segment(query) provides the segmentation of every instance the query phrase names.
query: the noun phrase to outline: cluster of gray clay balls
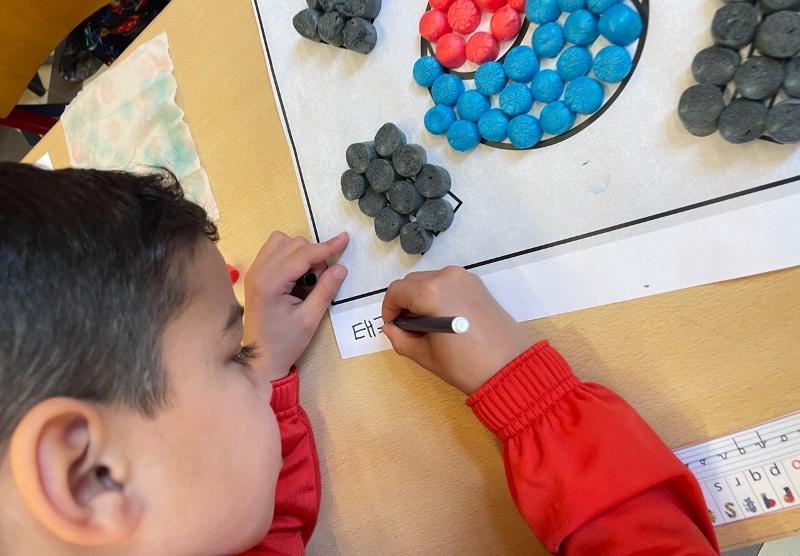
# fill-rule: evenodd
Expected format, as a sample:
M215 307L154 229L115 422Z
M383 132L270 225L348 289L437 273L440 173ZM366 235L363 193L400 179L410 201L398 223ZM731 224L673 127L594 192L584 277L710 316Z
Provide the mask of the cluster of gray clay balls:
M293 17L293 26L301 36L314 41L327 43L337 47L342 47L363 54L369 54L375 47L377 40L377 33L372 21L380 14L382 0L307 0L308 8L300 11Z
M348 201L358 201L359 208L365 215L374 218L374 227L377 237L384 242L391 242L399 236L401 247L406 253L414 255L423 254L431 248L435 233L442 232L449 228L454 218L454 208L443 198L451 189L451 177L447 170L439 166L428 164L425 150L419 145L407 143L405 134L394 123L386 123L378 131L373 141L350 145L345 153L349 168L341 176L341 191Z
M746 143L766 135L781 143L794 143L800 141L800 41L800 0L725 0L726 4L716 12L711 26L715 45L707 48L697 54L692 65L692 72L698 84L687 89L680 98L679 115L687 130L697 136L706 136L718 131L723 138L732 143ZM726 103L724 97L727 87L732 81L735 87L733 99ZM781 88L789 98L775 102ZM746 48L744 59L740 53Z

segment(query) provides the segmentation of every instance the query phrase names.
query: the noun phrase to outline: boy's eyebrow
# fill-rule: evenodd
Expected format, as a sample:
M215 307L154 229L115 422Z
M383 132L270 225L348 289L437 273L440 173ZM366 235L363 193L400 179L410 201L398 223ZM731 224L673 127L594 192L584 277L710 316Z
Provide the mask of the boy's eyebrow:
M223 335L226 335L230 333L237 327L241 324L242 319L244 311L244 307L237 303L231 306L230 312L223 330Z

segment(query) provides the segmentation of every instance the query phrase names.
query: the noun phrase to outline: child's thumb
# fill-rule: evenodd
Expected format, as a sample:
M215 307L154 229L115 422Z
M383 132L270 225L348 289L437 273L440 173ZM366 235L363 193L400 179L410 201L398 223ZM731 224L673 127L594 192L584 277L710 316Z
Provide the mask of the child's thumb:
M419 339L418 335L410 333L401 329L392 323L384 323L383 332L390 341L395 352L402 356L410 358L415 360L415 348Z
M308 295L302 305L304 311L309 311L316 322L322 319L326 311L334 299L348 273L347 269L341 265L337 264L330 267L323 272L315 286Z

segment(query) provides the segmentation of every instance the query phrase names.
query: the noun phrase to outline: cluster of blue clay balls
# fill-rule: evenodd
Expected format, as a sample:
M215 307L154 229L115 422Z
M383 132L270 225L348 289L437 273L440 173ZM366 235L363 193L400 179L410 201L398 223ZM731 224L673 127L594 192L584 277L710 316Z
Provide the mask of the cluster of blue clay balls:
M578 114L587 115L594 113L602 106L605 94L603 82L611 84L622 82L632 70L632 59L626 47L636 41L642 33L643 23L639 12L620 0L527 0L526 15L530 21L538 25L532 36L531 46L519 45L509 50L502 63L494 61L481 65L475 73L475 89L467 90L461 78L444 70L434 56L425 56L417 60L413 69L414 80L421 86L429 89L435 105L425 113L424 123L430 134L447 135L448 143L457 151L465 152L475 148L481 140L494 143L509 141L517 149L528 149L538 144L544 134L558 136L572 129ZM593 57L590 48L601 34L611 43ZM556 69L540 69L540 58L557 58ZM530 113L536 101L544 104L538 118ZM569 13L563 24L558 23L563 11ZM496 94L498 107L492 107L492 100Z

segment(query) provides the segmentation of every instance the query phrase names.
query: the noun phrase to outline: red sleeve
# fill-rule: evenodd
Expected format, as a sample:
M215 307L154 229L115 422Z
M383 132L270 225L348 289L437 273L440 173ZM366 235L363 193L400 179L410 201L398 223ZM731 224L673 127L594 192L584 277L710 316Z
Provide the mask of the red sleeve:
M511 494L523 517L547 549L554 553L569 555L602 554L701 555L719 554L719 549L704 499L694 477L636 412L620 397L600 385L579 382L561 356L546 342L540 342L509 364L466 401L481 422L503 442L506 473Z
M279 424L281 437L283 464L276 487L274 519L270 530L264 541L245 554L279 556L300 556L304 554L306 545L311 536L317 521L321 494L319 464L311 425L305 412L299 404L299 382L297 370L293 368L288 376L273 383L273 395L271 403Z

